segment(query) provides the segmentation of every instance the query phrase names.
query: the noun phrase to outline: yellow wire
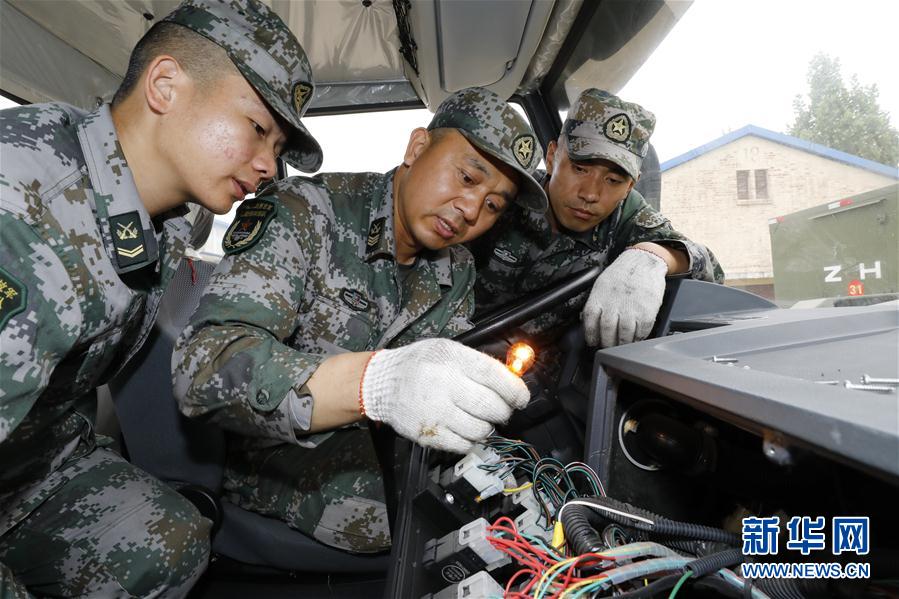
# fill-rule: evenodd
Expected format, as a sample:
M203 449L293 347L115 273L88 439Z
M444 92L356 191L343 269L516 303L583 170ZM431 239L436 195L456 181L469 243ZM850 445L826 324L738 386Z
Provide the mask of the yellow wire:
M530 482L515 488L507 488L503 490L503 494L513 494L520 491L525 490L532 487L534 483Z
M602 577L598 577L598 578L581 581L574 584L565 589L560 596L560 599L573 592L581 587L598 582L600 580L602 580Z
M554 570L560 569L564 567L565 565L570 564L578 560L581 556L576 556L578 557L569 558L561 561L555 564L546 570L539 580L536 586L534 587L535 591L541 588L544 583L544 581L550 577Z

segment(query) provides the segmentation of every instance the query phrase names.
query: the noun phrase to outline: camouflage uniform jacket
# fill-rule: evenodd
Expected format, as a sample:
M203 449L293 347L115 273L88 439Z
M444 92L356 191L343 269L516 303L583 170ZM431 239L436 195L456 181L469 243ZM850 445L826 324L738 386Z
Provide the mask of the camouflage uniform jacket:
M393 173L324 174L314 178L293 177L269 187L255 200L245 201L225 237L225 248L235 239L249 240L252 234L234 235L234 231L266 227L243 250L224 257L211 278L195 314L178 341L173 359L174 391L186 416L207 416L228 430L269 440L239 440L254 447L284 442L308 445L322 440L320 435L302 437L311 422L312 400L305 383L325 358L336 353L400 346L425 337L450 337L469 328L473 305L474 264L469 251L461 246L420 254L407 278L398 277L394 253L393 204ZM237 439L230 439L232 453Z
M724 274L713 254L704 246L691 241L674 229L666 218L652 208L636 190L632 191L613 213L592 230L579 234L553 231L547 216L522 211L512 206L495 226L482 237L471 244L477 267L476 306L478 314L482 314L550 284L569 275L597 265L607 267L629 246L646 241L667 245L686 252L690 262L688 276L700 280L723 282ZM532 332L543 330L574 315L586 299L586 294L581 294L550 314L543 316L526 328Z
M93 419L97 387L110 379L138 349L152 327L161 296L183 255L189 233L184 209L168 213L151 220L142 203L118 141L107 105L88 113L64 104L42 104L0 111L2 162L0 180L0 430L0 534L21 519L66 479L66 463L94 449Z

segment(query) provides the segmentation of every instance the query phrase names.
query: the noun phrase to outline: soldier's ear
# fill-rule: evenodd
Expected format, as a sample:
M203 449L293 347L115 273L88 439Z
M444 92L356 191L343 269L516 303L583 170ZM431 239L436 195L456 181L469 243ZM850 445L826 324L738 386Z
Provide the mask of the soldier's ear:
M177 98L187 76L176 59L167 55L159 55L150 62L146 69L142 87L147 104L153 112L164 114L170 112Z
M553 169L555 161L555 154L558 146L557 145L557 141L553 140L548 143L546 152L545 157L546 171L549 175L553 175Z
M424 128L420 127L415 129L411 133L404 156L403 163L407 167L411 166L429 145L431 136L429 131Z

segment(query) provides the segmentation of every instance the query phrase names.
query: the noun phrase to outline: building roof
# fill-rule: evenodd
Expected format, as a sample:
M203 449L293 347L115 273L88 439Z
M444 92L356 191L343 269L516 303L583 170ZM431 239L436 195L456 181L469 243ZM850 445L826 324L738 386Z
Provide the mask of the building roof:
M661 173L746 136L755 136L827 158L880 174L895 179L899 179L899 172L896 168L805 140L752 125L748 125L744 127L662 163L660 167Z

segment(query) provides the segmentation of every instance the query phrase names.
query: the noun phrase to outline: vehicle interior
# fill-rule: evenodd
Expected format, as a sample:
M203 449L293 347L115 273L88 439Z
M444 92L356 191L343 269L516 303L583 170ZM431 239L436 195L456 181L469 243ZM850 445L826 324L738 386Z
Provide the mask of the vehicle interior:
M529 445L538 455L560 464L583 463L599 478L599 486L576 478L562 498L605 496L658 518L716 531L719 535L669 535L587 515L584 521L599 539L596 552L652 540L692 560L739 547L740 519L751 515L868 516L871 522L870 578L862 580L789 580L748 582L712 567L691 585L689 597L896 597L899 561L897 501L899 497L899 410L895 387L841 384L862 377L897 376L899 317L895 304L788 310L744 290L672 277L650 340L600 351L587 347L578 320L535 335L527 333L528 321L590 288L599 271L594 268L488 314L478 313L474 328L457 340L503 359L512 343L524 340L537 350L536 364L524 375L533 401L496 434ZM214 426L182 417L167 386L172 345L195 307L216 263L194 257L185 261L165 295L155 330L139 354L100 394L101 411L127 459L180 490L214 521L213 562L192 596L461 597L501 596L516 566L451 561L464 551L444 541L479 520L525 515L517 493L484 497L459 470L462 457L429 451L383 430L373 430L385 478L394 547L383 555L352 555L321 545L280 522L237 508L221 498L225 435ZM564 111L584 88L621 89L690 7L681 0L334 0L326 2L266 0L293 29L313 64L317 90L305 120L328 115L434 108L450 93L469 86L484 86L520 105L544 147L559 135ZM118 85L135 41L158 19L178 5L175 0L53 2L2 0L0 68L3 95L20 103L61 101L88 108L109 99ZM637 188L657 208L662 191L658 161L652 149ZM659 570L647 573L585 596L633 593L660 577ZM196 244L199 251L212 225L199 217ZM534 521L528 530L550 542L552 528Z

